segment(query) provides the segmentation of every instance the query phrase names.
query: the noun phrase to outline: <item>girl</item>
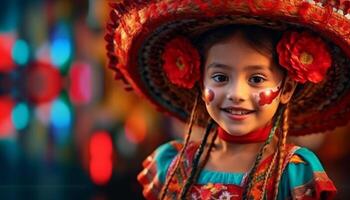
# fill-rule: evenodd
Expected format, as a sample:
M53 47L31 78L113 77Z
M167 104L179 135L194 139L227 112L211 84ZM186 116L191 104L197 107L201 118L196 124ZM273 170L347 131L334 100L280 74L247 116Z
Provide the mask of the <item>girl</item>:
M317 4L301 1L228 1L149 1L139 4L135 2L113 4L111 13L112 21L109 25L110 32L107 36L109 55L111 59L110 66L118 72L118 77L153 103L160 109L190 123L184 142L173 141L163 145L145 160L144 169L137 178L144 187L144 196L149 199L333 199L336 190L332 182L327 176L316 156L309 150L286 143L287 133L293 135L303 135L331 129L347 122L349 109L348 79L343 74L349 73L347 54L350 50L350 37L344 26L350 26L347 16L329 12L330 3ZM201 142L189 141L194 123L206 128ZM333 23L345 22L336 31L330 26L319 24L320 16ZM311 27L321 33L323 37L310 30ZM342 41L342 50L335 45ZM333 40L328 42L327 36ZM322 98L326 93L328 98Z

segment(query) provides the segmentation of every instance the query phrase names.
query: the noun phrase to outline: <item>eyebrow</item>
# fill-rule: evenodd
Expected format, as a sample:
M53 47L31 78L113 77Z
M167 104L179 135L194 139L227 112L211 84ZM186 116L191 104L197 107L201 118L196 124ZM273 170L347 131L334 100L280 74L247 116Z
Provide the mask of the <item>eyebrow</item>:
M266 69L266 66L264 65L249 65L245 67L245 71L256 70L262 70ZM207 67L208 69L213 68L231 68L229 67L231 66L220 63L212 62L214 63L212 63ZM273 71L272 66L268 66L268 70Z
M266 66L262 65L250 65L245 68L246 71L251 70L265 70L266 68ZM267 69L272 72L273 70L271 66L267 66Z
M209 64L207 68L209 69L212 68L230 68L230 66L228 65L223 64L214 62L210 64L210 66Z

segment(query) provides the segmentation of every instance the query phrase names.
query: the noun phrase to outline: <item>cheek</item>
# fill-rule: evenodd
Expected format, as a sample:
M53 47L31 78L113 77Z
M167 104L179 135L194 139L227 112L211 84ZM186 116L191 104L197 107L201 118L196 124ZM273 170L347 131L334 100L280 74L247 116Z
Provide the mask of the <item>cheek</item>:
M206 88L204 92L204 97L205 101L207 104L211 103L214 99L215 98L215 94L214 94L213 90Z
M270 105L277 97L278 99L281 89L281 87L276 87L278 88L271 89L271 88L263 90L262 90L258 92L253 95L256 102L258 106Z

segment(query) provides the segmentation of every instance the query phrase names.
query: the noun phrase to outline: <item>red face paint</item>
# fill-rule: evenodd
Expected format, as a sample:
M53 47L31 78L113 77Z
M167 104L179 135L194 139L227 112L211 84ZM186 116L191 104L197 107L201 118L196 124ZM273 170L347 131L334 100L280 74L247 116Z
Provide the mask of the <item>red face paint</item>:
M273 91L273 89L270 89L260 92L258 96L259 98L258 104L261 106L263 106L267 104L271 104L275 98L279 95L281 87L279 86L278 86L276 91Z
M206 103L208 103L212 102L215 96L214 92L210 89L206 88L204 92L204 98Z

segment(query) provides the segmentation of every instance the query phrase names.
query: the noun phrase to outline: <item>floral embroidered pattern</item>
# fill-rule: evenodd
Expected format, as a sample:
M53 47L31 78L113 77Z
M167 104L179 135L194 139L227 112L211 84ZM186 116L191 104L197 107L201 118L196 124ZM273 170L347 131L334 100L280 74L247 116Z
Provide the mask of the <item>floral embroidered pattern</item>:
M242 188L236 187L238 186L227 185L216 183L209 183L205 185L195 185L194 189L190 197L194 200L200 199L203 200L229 200L240 199L241 197Z
M166 44L164 52L162 58L164 63L163 65L164 71L166 75L170 82L177 86L189 89L193 87L196 81L199 80L200 74L200 59L198 51L193 47L188 39L181 37L176 37Z
M323 80L329 67L330 67L332 63L331 56L325 43L320 37L316 36L309 32L305 31L301 33L297 32L286 32L277 46L277 50L279 57L279 61L280 65L287 69L290 76L296 81L302 83L309 81L315 83L317 83Z

